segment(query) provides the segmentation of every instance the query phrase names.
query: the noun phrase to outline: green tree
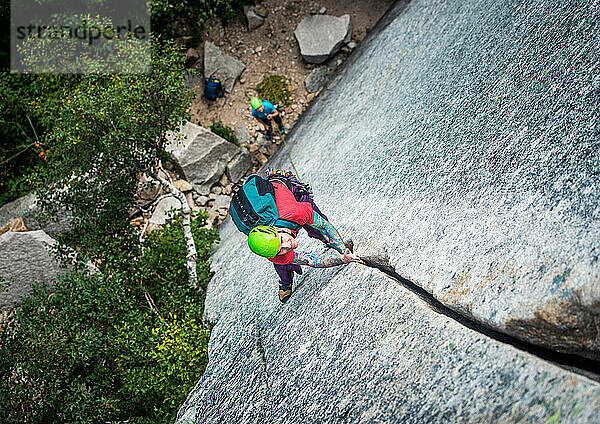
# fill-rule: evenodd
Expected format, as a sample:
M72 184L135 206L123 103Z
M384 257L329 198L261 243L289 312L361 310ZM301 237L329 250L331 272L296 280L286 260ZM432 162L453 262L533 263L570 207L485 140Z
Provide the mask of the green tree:
M9 320L0 325L0 404L3 410L0 419L1 423L101 423L110 422L161 423L173 422L177 410L206 367L209 331L201 324L203 296L188 284L184 257L180 254L186 250L181 224L181 216L176 216L160 230L154 231L142 245L135 242L137 235L132 231L121 235L106 255L109 260L99 264L100 272L91 274L79 268L56 281L52 297L43 286L38 286ZM208 257L211 244L217 237L215 229L206 229L205 215L200 215L193 221L192 228L199 254L198 271L204 285L209 281Z

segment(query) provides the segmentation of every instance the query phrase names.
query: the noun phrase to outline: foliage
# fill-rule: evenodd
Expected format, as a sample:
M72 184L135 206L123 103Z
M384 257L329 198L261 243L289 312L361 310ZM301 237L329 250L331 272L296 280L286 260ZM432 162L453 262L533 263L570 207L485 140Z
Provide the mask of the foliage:
M138 176L144 172L154 172L159 160L169 157L165 150L167 130L177 127L183 118L187 117L193 93L184 84L183 59L171 43L161 44L155 43L153 47L152 72L147 74L84 75L69 95L64 97L51 131L43 139L48 149L47 162L37 169L34 180L41 204L50 216L61 206L66 207L74 216L79 224L68 239L61 240L82 250L96 249L96 237L105 238L108 244L113 234L120 234L130 211L134 207Z
M43 136L53 123L52 117L66 91L70 90L74 84L75 78L70 75L46 75L40 76L11 74L7 71L0 71L0 137L4 141L0 147L0 205L4 204L21 196L32 190L31 175L35 167L46 159L46 147L41 140Z
M168 253L185 251L185 242L181 228L181 216L175 216L163 229L153 232L142 246L131 241L124 246L115 245L106 256L110 258L112 272L106 272L105 263L100 264L101 273L89 274L78 269L56 281L51 297L43 286L38 286L11 318L0 327L0 402L3 406L2 423L99 423L125 421L140 423L172 422L179 406L203 372L207 362L208 330L201 325L203 300L198 291L188 285L184 261L181 256ZM206 223L205 215L198 215L193 222L193 233L199 252L198 273L206 285L211 275L208 269L208 254L211 243L217 239L216 230L203 228ZM136 235L132 231L122 239L133 239Z
M210 126L210 130L214 133L227 140L239 146L239 143L234 131L231 127L223 124L222 121L216 121Z
M268 75L257 85L256 89L260 98L267 100L273 104L288 105L292 99L292 97L288 81L285 77L276 75Z
M251 3L249 0L202 0L198 1L184 0L152 0L151 14L153 30L169 37L175 37L180 35L193 33L199 29L202 29L211 18L220 18L225 22L233 17L242 10L243 5Z

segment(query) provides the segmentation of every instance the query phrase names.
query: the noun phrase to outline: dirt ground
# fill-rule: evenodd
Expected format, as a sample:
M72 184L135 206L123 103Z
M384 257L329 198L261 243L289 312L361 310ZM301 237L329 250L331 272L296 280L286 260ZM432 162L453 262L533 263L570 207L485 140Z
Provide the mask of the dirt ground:
M318 14L325 7L325 14L335 16L350 14L352 26L352 41L358 45L393 2L392 0L306 0L265 0L257 4L267 10L268 14L263 24L249 33L244 16L229 22L224 29L219 22L214 22L206 38L216 44L225 53L243 62L246 68L230 94L215 101L208 101L203 96L203 83L199 82L195 87L197 96L191 108L192 122L207 127L218 120L233 128L243 123L252 135L256 135L257 124L250 114L249 99L257 93L253 88L261 81L266 73L286 76L290 79L293 98L292 103L284 109L284 123L287 129L291 128L316 94L308 95L303 81L315 66L307 63L301 57L298 44L293 34L295 29L302 19L311 14ZM350 53L349 48L345 48L327 63L331 69L337 67ZM197 49L201 57L194 66L202 69L203 44Z

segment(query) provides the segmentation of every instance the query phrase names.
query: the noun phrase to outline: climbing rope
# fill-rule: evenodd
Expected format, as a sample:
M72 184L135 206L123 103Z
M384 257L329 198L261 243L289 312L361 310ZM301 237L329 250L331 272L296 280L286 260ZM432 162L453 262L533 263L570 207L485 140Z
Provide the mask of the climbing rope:
M277 123L273 118L273 122L277 128L281 136L287 151L290 162L292 166L299 181L302 181L293 161L289 147L286 142L285 137L283 133L281 133L282 127L281 129Z

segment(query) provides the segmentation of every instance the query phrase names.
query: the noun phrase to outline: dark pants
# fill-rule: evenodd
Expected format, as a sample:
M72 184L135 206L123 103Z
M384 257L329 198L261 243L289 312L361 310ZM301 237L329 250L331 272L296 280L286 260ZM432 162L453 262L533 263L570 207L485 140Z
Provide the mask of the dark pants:
M272 128L272 124L270 119L257 118L262 122L262 123L266 125L267 129L266 130L266 135L271 136ZM273 117L273 118L277 124L280 128L283 128L282 120L280 115L278 115Z
M274 264L275 269L281 280L280 285L280 290L288 290L292 288L293 276L293 271L301 275L302 274L302 270L300 266L296 264L290 264L284 265ZM307 202L311 204L313 210L327 220L327 218L319 209L309 195L297 195L296 192L297 191L296 187L292 187L292 191L298 202ZM308 233L309 237L317 239L324 242L326 241L322 234L315 229L307 225L302 226Z

